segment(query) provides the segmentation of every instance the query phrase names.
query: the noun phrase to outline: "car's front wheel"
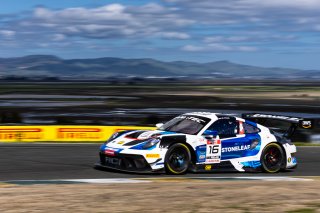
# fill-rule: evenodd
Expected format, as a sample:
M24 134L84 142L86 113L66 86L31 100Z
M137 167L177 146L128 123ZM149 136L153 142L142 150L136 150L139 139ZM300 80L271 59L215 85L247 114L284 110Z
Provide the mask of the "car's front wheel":
M191 157L190 151L188 147L185 144L181 143L177 143L170 146L168 150L165 157L165 168L167 173L170 174L176 174L174 175L184 174L188 169L190 163Z
M263 171L270 173L275 173L280 171L283 165L284 159L285 158L284 153L282 149L279 144L273 143L269 143L264 149L262 153L261 160L262 167Z

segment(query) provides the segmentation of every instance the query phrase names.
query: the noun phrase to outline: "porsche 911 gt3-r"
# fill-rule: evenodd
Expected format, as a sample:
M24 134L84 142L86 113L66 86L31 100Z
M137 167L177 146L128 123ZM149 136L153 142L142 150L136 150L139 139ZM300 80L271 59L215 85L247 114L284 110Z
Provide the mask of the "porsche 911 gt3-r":
M240 172L249 171L262 171L270 173L278 172L282 170L295 168L297 164L296 153L296 146L290 142L289 137L291 133L301 123L307 124L309 122L302 119L282 116L255 114L247 114L242 118L228 115L206 112L195 112L181 115L176 117L164 124L157 124L158 129L152 131L138 130L117 132L105 143L100 148L100 160L95 166L99 168L107 168L132 172L159 172L164 171L170 174L182 174L188 171L196 172L226 170L235 170ZM292 124L290 128L287 132L281 134L264 126L252 121L259 118L283 120Z

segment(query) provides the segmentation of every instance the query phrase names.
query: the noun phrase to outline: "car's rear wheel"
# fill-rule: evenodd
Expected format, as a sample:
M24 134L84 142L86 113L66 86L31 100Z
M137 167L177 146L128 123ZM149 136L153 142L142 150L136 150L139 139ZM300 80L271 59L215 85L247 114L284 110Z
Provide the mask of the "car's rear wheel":
M188 169L190 163L191 157L190 151L188 147L185 144L181 143L177 143L170 146L168 150L165 157L165 168L167 173L170 174L176 174L174 175L184 174Z
M283 165L284 159L284 153L280 145L275 143L269 143L264 149L262 153L261 160L262 168L264 172L271 173L275 173L280 171Z

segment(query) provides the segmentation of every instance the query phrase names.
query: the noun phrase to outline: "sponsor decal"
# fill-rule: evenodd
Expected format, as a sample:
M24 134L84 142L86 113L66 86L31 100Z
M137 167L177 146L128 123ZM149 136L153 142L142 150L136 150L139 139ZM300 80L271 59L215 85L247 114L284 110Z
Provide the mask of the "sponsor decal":
M250 149L250 145L239 145L241 146L227 147L222 148L222 152L233 152L242 151Z
M81 125L77 126L66 125L52 126L43 125L45 126L0 126L0 141L5 142L25 142L56 141L71 141L85 141L83 142L100 141L98 142L106 141L112 134L117 129L134 129L139 130L146 129L150 130L155 128L147 127L123 126L85 126ZM122 132L118 134L124 134Z
M197 147L196 148L197 162L205 162L206 158L205 160L206 154L206 145L202 145Z
M205 170L211 170L212 166L210 165L206 165L205 168Z
M251 117L256 118L265 118L278 119L292 121L298 122L300 120L299 118L291 117L277 115L263 114L253 114L255 115L251 115Z
M305 120L301 121L301 124L302 128L308 129L312 127L312 121L310 120Z
M221 145L219 144L221 144L221 140L218 138L217 138L213 140L207 140L207 144Z
M209 112L192 112L192 114L199 115L207 115L208 116L213 114Z
M206 163L220 163L220 157L218 156L211 156L206 158Z
M160 154L146 154L146 158L160 158Z
M9 129L0 129L0 140L14 140L33 139L42 139L43 137L43 132L41 128L17 128L13 129L11 128Z
M125 141L120 141L116 144L120 144L121 145L125 143Z
M292 160L290 156L288 159L288 163L290 163Z
M60 139L103 139L103 135L101 131L101 129L97 128L58 128L57 131L57 138Z
M120 166L121 162L121 160L117 158L111 158L107 157L105 158L106 162L106 163Z
M217 119L226 120L234 120L234 117L220 117Z
M115 151L110 149L106 149L104 152L106 155L113 156L115 155Z
M293 157L292 159L292 163L295 164L297 163L297 161L296 157Z
M145 138L149 138L150 137L154 134L156 134L152 131L148 131L144 132L137 137L140 139Z
M192 120L193 121L202 124L200 123L205 123L206 121L196 117L190 116L180 116L175 118L180 119Z
M204 155L199 155L199 159L201 160L206 158L206 156Z
M253 139L251 145L250 146L250 150L252 150L256 148L259 143L259 140L257 139Z

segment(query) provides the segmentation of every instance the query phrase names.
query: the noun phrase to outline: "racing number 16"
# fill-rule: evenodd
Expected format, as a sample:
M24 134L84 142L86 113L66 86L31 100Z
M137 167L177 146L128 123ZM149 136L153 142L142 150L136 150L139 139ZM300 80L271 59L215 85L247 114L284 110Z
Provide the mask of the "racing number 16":
M217 154L219 151L219 145L211 145L213 146L208 146L209 148L209 154Z

